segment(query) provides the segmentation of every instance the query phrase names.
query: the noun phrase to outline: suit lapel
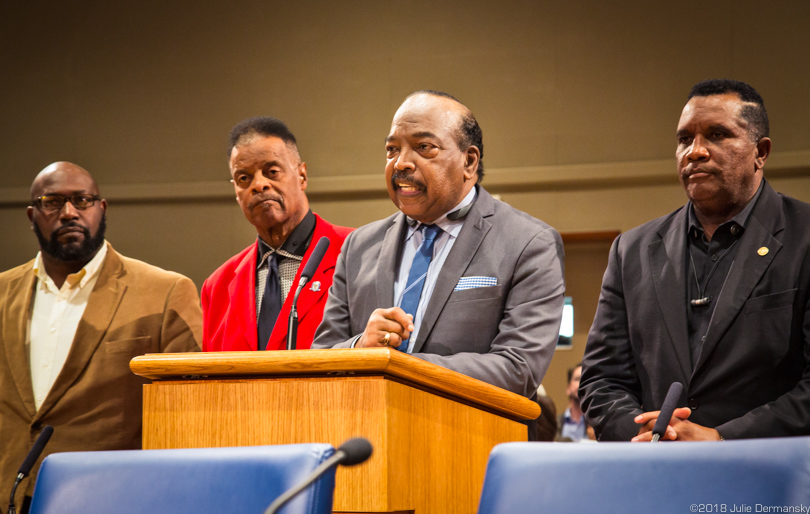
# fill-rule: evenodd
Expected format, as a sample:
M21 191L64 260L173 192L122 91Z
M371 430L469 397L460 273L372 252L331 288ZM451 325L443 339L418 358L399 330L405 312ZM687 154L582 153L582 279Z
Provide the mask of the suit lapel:
M36 277L33 272L33 260L27 264L24 272L9 285L8 291L16 293L7 296L3 304L1 313L3 330L2 337L6 361L19 395L25 408L32 418L36 413L29 360L26 350L25 342L30 316L31 301L36 281Z
M478 188L478 197L470 211L459 234L442 267L420 325L418 337L412 351L414 353L421 351L445 305L462 275L467 268L492 225L485 218L492 216L494 212L494 200L483 188Z
M706 363L712 352L737 316L756 285L760 280L783 245L773 236L784 229L784 220L781 207L781 199L766 183L758 202L751 214L738 248L713 314L700 356L694 371L698 372L702 365ZM763 256L756 252L764 246L769 251Z
M398 260L401 241L404 239L404 235L407 225L405 215L400 212L393 217L392 224L387 230L385 235L377 262L376 287L377 300L376 305L382 308L394 306L394 283L398 274Z
M228 298L229 304L226 315L228 318L226 322L227 330L231 330L242 337L246 346L251 350L257 350L257 344L256 301L255 297L256 263L258 248L258 239L239 263L235 270L233 279L228 286Z
M648 246L649 255L655 289L661 315L684 378L691 376L691 361L687 325L685 274L686 232L687 209L683 208L664 226L660 228L658 233L661 238Z
M124 271L120 257L108 243L108 252L98 278L83 315L80 321L65 363L37 414L41 417L47 413L76 381L88 364L108 329L126 289L126 284L120 279Z

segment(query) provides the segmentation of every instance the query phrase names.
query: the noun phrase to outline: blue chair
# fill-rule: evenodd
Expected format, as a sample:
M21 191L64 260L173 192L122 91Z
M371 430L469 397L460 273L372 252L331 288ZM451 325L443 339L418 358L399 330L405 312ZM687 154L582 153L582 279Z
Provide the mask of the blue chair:
M334 448L326 444L298 444L292 445L229 448L79 452L52 454L44 460L39 473L31 504L30 514L159 513L171 514L217 512L262 513L273 500L298 483L334 453ZM286 514L330 514L332 510L335 472L334 468L279 511Z
M550 512L618 513L647 512L670 514L734 512L767 512L762 506L810 506L810 437L717 442L639 444L631 443L568 444L562 443L509 443L496 446L490 454L478 514L512 514Z

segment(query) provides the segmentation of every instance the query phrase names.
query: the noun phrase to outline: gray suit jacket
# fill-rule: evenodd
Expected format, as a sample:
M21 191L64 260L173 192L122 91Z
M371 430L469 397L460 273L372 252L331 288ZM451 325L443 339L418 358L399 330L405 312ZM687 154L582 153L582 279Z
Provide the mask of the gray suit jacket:
M493 198L479 185L478 196L445 262L426 310L414 349L414 356L525 396L532 396L546 372L557 341L563 304L563 249L560 235L548 225ZM365 226L348 235L341 251L321 324L311 348L348 347L352 338L362 333L373 310L394 306L394 283L399 267L399 257L408 222L401 212ZM454 291L460 278L475 276L495 277L498 285Z
M694 408L689 420L718 430L726 438L772 437L810 434L810 295L810 205L778 194L766 183L759 199L751 213L724 288L718 299L698 362L692 367L687 333L686 255L687 210L683 208L625 233L614 242L602 286L602 292L584 356L580 395L588 422L593 425L600 440L628 440L640 430L632 418L643 411L659 410L672 381L680 381L685 388L678 405Z

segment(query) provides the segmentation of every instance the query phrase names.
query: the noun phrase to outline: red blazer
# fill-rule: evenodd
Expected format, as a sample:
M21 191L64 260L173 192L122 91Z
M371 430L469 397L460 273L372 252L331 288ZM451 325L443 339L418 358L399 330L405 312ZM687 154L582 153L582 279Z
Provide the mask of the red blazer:
M201 298L203 314L203 351L243 351L258 350L255 292L256 261L258 241L221 265L203 284ZM321 321L329 287L332 283L336 260L345 238L353 229L332 225L316 216L316 223L311 244L307 250L282 309L267 346L267 350L281 350L286 348L287 324L293 298L301 273L317 242L324 236L329 237L330 245L314 275L301 292L297 304L299 320L297 339L297 349L309 349L316 330Z

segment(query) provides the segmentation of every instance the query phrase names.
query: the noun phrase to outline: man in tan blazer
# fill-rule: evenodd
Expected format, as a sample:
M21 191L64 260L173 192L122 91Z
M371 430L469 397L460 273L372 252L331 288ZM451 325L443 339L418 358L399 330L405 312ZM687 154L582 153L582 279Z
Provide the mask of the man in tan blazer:
M44 426L52 425L55 431L43 455L63 451L136 449L141 447L142 385L147 382L129 371L129 360L144 353L198 351L201 338L201 315L196 287L188 278L120 255L104 240L106 201L100 198L96 183L87 171L71 163L59 162L46 167L33 181L28 215L40 243L40 252L33 261L0 274L0 501L7 499L17 470ZM16 504L24 509L33 490L36 467L28 484L18 488Z

